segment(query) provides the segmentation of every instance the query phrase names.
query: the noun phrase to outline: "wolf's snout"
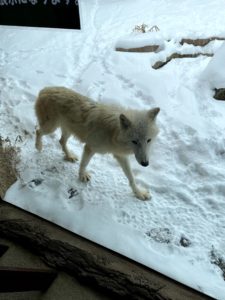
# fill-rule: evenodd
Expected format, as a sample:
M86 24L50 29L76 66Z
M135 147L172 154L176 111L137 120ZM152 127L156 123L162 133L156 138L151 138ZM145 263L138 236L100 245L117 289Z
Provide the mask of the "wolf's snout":
M147 161L143 161L142 160L141 165L145 167L149 165L149 162Z

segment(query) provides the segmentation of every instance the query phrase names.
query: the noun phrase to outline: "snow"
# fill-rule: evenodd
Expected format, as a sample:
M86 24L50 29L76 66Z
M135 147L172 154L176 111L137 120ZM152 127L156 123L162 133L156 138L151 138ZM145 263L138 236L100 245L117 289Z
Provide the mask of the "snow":
M122 1L84 0L80 2L83 29L79 31L6 27L0 27L0 134L14 141L19 134L24 140L16 143L22 147L20 169L20 179L7 190L5 200L109 248L217 299L225 299L225 283L220 269L211 263L210 252L214 247L224 260L225 234L224 216L225 212L225 121L225 102L212 99L213 88L224 86L224 60L225 50L223 41L214 41L202 49L191 45L180 45L177 41L183 37L224 36L225 8L223 0L200 1L190 0L158 1L136 0ZM60 131L44 138L44 147L41 153L36 152L34 145L36 120L33 109L35 99L40 88L59 85L72 88L98 101L119 104L127 107L148 109L157 105L162 109L158 117L160 133L152 149L150 166L144 169L131 156L131 162L138 184L149 189L152 195L151 201L143 202L134 197L125 177L115 161L110 155L95 155L88 168L92 176L91 182L85 185L78 180L78 165L65 162L58 142ZM157 53L135 53L115 52L114 47L121 38L130 34L135 26L144 23L158 26L165 41L165 49ZM193 53L200 51L216 53L213 58L201 56L193 59L175 59L159 70L152 69L151 65L176 51ZM80 158L83 146L76 140L71 138L68 144ZM183 236L191 243L188 247L183 247L180 241Z

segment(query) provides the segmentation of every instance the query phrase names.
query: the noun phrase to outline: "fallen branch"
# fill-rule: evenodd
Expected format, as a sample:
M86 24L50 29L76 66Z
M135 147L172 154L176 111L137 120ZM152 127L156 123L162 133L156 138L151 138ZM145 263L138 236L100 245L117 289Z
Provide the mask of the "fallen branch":
M187 38L183 38L180 42L181 45L185 44L183 43L191 44L195 46L202 46L202 47L206 45L210 42L214 40L225 40L225 38L223 37L211 37L209 38L203 38L195 39Z
M206 56L210 57L214 55L211 53L203 53L187 54L173 53L173 54L168 57L167 57L165 61L157 61L152 67L152 68L157 69L161 68L162 67L172 60L172 59L179 58L195 58L202 55L202 56Z

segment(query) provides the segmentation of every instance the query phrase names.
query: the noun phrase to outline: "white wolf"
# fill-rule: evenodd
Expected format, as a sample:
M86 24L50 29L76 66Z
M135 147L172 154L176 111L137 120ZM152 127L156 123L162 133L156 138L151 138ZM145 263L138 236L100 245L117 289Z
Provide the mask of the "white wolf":
M134 154L138 163L145 167L149 165L149 148L158 131L155 121L156 117L160 110L159 108L139 111L131 109L127 110L118 106L108 105L98 103L84 96L64 87L47 87L40 91L35 107L36 114L39 122L39 127L36 131L36 147L40 152L42 148L42 136L53 132L60 126L62 133L60 143L65 154L65 158L70 161L74 161L78 158L69 151L66 144L69 137L72 135L76 136L81 142L85 143L79 171L79 177L81 181L90 181L90 176L86 171L86 167L92 157L95 153L112 153L122 168L136 197L142 200L150 199L150 194L145 190L139 189L136 184L129 164L128 155Z

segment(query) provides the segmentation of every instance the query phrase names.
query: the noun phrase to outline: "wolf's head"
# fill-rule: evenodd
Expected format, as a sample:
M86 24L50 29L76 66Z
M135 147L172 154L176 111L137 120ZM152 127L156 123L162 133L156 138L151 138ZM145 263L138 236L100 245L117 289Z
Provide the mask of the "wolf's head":
M121 113L120 118L120 124L122 132L121 136L123 139L123 141L130 150L134 153L135 157L139 164L145 167L149 165L149 148L153 140L159 131L155 123L156 118L161 108L154 108L148 111L139 111L131 110L133 111L128 111L126 115Z

